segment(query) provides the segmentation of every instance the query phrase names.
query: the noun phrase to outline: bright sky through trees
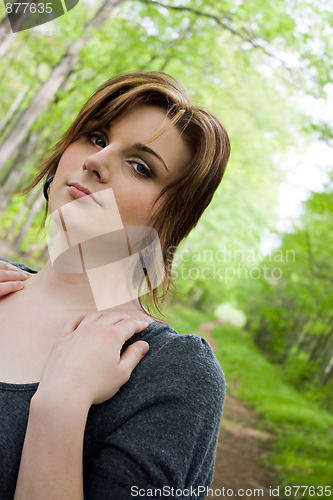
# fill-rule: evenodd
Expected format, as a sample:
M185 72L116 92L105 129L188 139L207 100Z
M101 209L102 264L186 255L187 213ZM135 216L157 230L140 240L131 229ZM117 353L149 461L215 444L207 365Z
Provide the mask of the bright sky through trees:
M321 191L324 185L328 180L328 169L332 170L333 156L333 145L325 143L321 141L314 141L302 154L289 155L285 169L290 168L287 178L287 182L282 183L279 189L279 206L278 210L281 220L278 227L281 231L288 228L289 225L287 219L297 217L301 211L301 203L307 199L311 191ZM315 99L309 96L301 98L304 105L309 113L311 109L312 116L319 121L330 123L333 129L333 84L326 85L327 100L321 99Z

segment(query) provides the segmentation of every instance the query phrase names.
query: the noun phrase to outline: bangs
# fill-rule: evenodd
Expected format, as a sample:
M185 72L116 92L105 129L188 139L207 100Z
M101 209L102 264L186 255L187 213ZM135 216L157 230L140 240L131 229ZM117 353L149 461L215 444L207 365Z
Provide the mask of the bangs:
M191 134L187 135L186 130L191 122L193 114L192 110L184 109L180 109L178 104L171 104L167 107L167 99L162 103L161 95L159 94L152 97L152 94L144 95L135 95L130 99L124 96L119 96L114 99L113 95L106 99L95 109L91 109L89 114L86 115L85 119L81 121L80 128L72 138L72 142L81 137L95 132L99 129L110 129L111 124L121 116L132 110L137 106L141 105L145 105L149 107L156 107L164 111L166 116L169 120L166 124L149 139L148 143L152 142L161 136L172 126L176 126L179 134L184 136L189 143Z

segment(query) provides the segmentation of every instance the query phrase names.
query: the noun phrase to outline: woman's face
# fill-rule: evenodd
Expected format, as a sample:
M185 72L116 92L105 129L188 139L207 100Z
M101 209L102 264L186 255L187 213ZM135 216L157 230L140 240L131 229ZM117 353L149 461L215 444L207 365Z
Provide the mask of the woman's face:
M75 200L71 214L77 224L92 220L97 222L110 219L115 211L115 202L120 215L122 224L126 226L149 226L150 210L155 200L162 189L176 178L191 158L190 149L174 125L169 126L163 134L152 140L170 121L163 110L154 106L138 105L111 123L108 129L98 129L87 136L83 136L68 146L61 158L49 194L49 206L51 213Z

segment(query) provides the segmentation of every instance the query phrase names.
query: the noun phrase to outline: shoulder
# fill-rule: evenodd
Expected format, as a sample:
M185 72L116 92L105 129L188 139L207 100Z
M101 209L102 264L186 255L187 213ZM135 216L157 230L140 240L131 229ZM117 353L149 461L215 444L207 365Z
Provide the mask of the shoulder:
M196 334L179 334L172 326L163 323L159 321L155 321L149 325L146 329L132 337L128 344L138 340L146 340L150 347L148 357L161 359L165 358L167 366L172 362L177 363L181 360L183 366L195 364L196 368L202 367L211 369L212 372L216 371L221 375L222 371L218 362L208 342L202 337Z
M89 484L89 492L95 492L93 498L101 498L108 487L113 496L122 499L128 498L131 485L139 485L143 489L155 487L162 488L166 485L184 489L204 485L209 487L212 479L216 448L223 406L225 386L223 373L208 343L198 335L177 333L170 325L155 321L143 331L133 336L123 347L142 339L149 343L150 349L134 370L128 382L108 401L91 409L87 422L85 443L86 463L93 458Z
M225 392L225 385L223 373L208 343L198 335L177 333L171 326L155 321L143 331L135 335L125 344L124 348L137 340L146 340L151 348L134 370L129 380L112 398L101 404L91 408L87 422L85 437L85 463L94 463L92 475L101 470L106 471L101 478L97 475L91 483L91 491L101 492L92 498L101 498L105 487L105 478L109 477L112 481L110 488L118 498L128 498L129 485L140 484L142 488L147 487L169 485L175 487L189 488L193 485L210 485L212 479L216 446L219 433Z
M187 402L202 400L209 404L215 404L222 407L225 393L225 380L223 372L208 342L197 334L179 334L169 325L154 321L146 330L137 335L142 339L147 341L150 347L149 352L137 367L136 374L139 378L148 374L154 383L154 387L163 391L167 390L180 397L186 397ZM134 336L133 341L140 339Z

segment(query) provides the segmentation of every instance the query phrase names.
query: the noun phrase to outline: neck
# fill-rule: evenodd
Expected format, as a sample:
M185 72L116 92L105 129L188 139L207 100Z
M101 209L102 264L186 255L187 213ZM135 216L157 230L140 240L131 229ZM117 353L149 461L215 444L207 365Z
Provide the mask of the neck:
M89 275L86 273L66 273L55 270L49 259L39 273L33 276L25 282L25 288L32 293L38 296L41 304L47 298L48 303L52 303L53 306L69 312L86 313L97 311L122 311L128 313L135 311L141 311L138 299L134 297L124 278L124 274L116 273L111 274L102 270L99 274Z

